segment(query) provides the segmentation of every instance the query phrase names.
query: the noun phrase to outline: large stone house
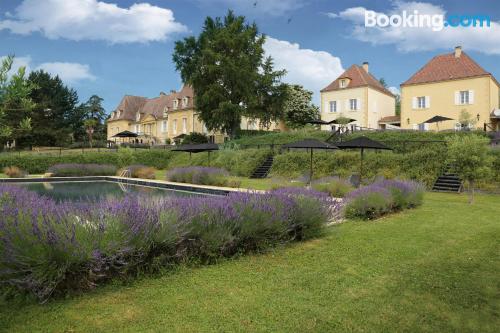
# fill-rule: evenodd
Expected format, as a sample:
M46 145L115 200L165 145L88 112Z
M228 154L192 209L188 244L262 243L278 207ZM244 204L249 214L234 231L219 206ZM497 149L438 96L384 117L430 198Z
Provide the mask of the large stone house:
M369 71L369 67L367 61L361 66L354 64L320 92L321 94L321 119L325 121L331 121L340 117L344 117L356 120L351 123L359 128L366 128L377 129L379 125L378 123L381 118L395 115L395 96L380 83ZM326 125L323 129L328 129Z
M493 75L485 70L463 51L461 47L456 47L454 52L435 56L417 72L401 85L401 128L405 129L436 130L457 129L463 126L459 123L460 113L467 112L474 121L470 123L471 127L484 128L491 130L500 130L499 96L500 92L500 85ZM423 122L437 115L453 119L437 124L428 124Z
M194 105L194 96L192 87L184 85L180 91L171 91L168 95L162 92L158 97L149 99L144 97L127 95L123 97L120 103L112 113L107 123L108 131L108 140L115 141L114 135L120 132L127 130L138 134L137 142L149 144L163 144L167 142L172 142L186 134L196 132L206 134L212 142L219 143L224 142L226 135L219 132L211 132L207 130L203 123L198 117ZM258 120L253 120L244 118L241 125L242 129L246 129L253 130L262 129ZM266 130L278 130L278 124L273 124Z

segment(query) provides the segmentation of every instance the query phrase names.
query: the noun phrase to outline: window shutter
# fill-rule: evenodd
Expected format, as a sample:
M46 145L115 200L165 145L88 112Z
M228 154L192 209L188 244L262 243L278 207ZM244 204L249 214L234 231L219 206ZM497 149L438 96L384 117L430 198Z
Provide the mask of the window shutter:
M429 124L428 123L424 123L424 130L427 131L429 130Z
M412 107L413 109L417 109L417 97L413 97L412 100Z
M418 130L419 129L418 124L413 124L413 130Z
M329 110L329 102L327 101L325 101L324 106L323 113L327 113Z
M357 110L361 110L362 108L362 99L357 99L356 106L357 106Z
M336 101L337 112L341 112L341 103L339 99L338 101Z
M473 90L469 90L469 104L474 104L474 92Z
M345 102L346 111L347 110L351 110L350 107L350 99L347 99Z
M455 91L455 105L460 105L460 93L459 91Z
M425 96L425 108L430 108L430 96Z

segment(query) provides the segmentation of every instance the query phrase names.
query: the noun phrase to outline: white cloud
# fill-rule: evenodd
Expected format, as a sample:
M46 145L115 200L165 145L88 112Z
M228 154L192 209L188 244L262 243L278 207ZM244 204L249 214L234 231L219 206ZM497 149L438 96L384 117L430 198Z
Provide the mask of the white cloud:
M340 59L327 52L301 48L299 44L289 42L267 37L264 47L266 54L271 56L274 60L276 69L286 69L287 73L284 81L290 83L303 85L307 89L313 91L315 95L315 102L319 102L319 91L340 75L344 70L342 67Z
M201 4L207 6L213 6L224 5L236 10L239 12L264 14L274 16L281 16L289 13L306 5L307 0L196 0Z
M31 56L25 56L21 57L15 57L14 60L11 71L8 73L11 75L15 73L21 67L26 67L26 73L29 74L32 70L43 70L53 75L58 75L62 81L68 84L72 84L86 80L94 80L97 78L91 73L89 65L69 62L46 62L38 65L34 65ZM7 56L0 56L0 63L5 57Z
M37 66L35 70L43 70L53 75L58 75L63 82L70 83L74 83L78 81L87 80L95 80L96 78L90 71L89 66L85 64L64 62L46 62L48 63L43 63Z
M393 93L395 95L400 95L400 91L399 88L392 86L387 88L391 93Z
M383 28L375 27L365 27L364 22L364 14L365 10L370 10L363 7L353 7L338 13L338 17L353 22L352 36L356 39L376 45L384 45L391 44L396 45L397 49L403 52L420 51L428 51L440 49L451 49L457 45L463 46L465 50L472 50L488 54L500 54L500 45L499 41L500 31L500 22L491 21L491 27L449 27L439 31L435 31L430 27L421 28L403 27L387 27ZM447 12L440 6L434 5L430 3L420 2L412 2L394 1L392 7L388 12L383 13L389 16L395 14L400 15L404 10L411 14L415 9L421 14L427 14L432 15L441 14L446 17Z
M15 10L15 14L10 14L9 18L0 22L0 30L9 30L13 33L25 35L38 32L50 39L62 38L72 40L101 40L113 43L121 43L163 41L172 34L187 31L186 27L175 20L173 13L170 9L154 6L147 3L137 3L127 8L122 8L117 5L95 0L24 0Z

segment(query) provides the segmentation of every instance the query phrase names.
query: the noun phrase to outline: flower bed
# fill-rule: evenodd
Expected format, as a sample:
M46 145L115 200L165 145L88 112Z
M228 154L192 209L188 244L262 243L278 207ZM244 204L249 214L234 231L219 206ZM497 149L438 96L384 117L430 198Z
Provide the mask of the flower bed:
M51 173L55 176L63 177L80 176L111 176L116 174L117 170L116 166L103 164L56 164L48 169L47 173Z
M113 200L96 203L56 203L52 200L21 188L10 186L0 186L0 284L4 291L35 295L39 300L45 300L54 295L66 294L70 291L90 289L112 278L133 276L139 272L146 272L168 267L180 262L191 261L210 263L221 257L228 257L251 251L261 251L273 245L309 238L317 235L332 216L332 211L338 210L326 194L304 189L281 189L262 194L252 193L233 193L226 197L173 197L155 198L136 196L129 196L121 200Z
M411 208L421 205L425 188L422 184L411 181L389 180L385 180L366 186L362 187L349 193L346 197L344 209L345 217L352 218L373 219L394 211Z
M209 167L202 167L195 166L191 167L187 167L175 168L167 172L167 180L177 182L196 184L204 185L223 186L227 185L229 173L224 169Z

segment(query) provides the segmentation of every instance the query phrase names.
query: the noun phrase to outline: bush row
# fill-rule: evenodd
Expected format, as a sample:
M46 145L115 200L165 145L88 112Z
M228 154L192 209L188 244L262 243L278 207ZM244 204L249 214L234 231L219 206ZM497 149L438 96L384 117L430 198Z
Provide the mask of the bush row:
M224 169L209 167L184 167L182 168L175 168L168 171L166 177L167 180L175 182L219 186L227 186L229 173Z
M188 153L152 149L148 150L119 149L118 152L92 152L81 154L77 153L58 156L36 155L25 154L20 156L11 154L0 155L0 170L6 167L15 166L32 174L38 174L45 173L52 166L58 164L109 164L121 168L132 165L137 164L153 167L157 169L168 169L176 167L195 165L204 166L208 165L208 157L206 153L194 154L190 157ZM270 152L263 149L250 149L248 150L223 150L211 153L211 165L217 167L224 168L234 175L243 176L249 176L255 168L263 162Z
M2 292L30 294L42 301L52 296L65 294L70 291L90 289L112 278L133 276L140 272L147 272L170 267L180 262L191 261L210 263L222 257L230 257L240 253L261 251L278 244L305 239L317 235L332 216L331 202L326 194L303 189L282 189L261 194L251 193L233 193L226 197L207 196L147 198L132 195L123 199L89 203L56 202L48 198L18 187L2 185L0 189L0 208L2 219L0 225L0 284Z
M56 177L68 177L91 176L113 176L116 174L117 170L116 166L111 165L107 164L58 164L50 167L47 171Z
M392 178L401 177L415 180L423 183L427 186L431 186L439 174L443 171L445 162L446 151L443 146L439 149L421 149L408 154L400 154L389 152L365 152L363 172L363 178L368 181L373 180L376 176L380 176L391 179ZM336 175L345 178L355 173L359 173L360 165L360 153L357 151L337 151L333 152L329 151L323 152L318 151L313 155L314 175L317 178ZM294 178L299 177L309 172L309 163L310 155L305 152L292 151L275 156L271 172L272 175Z

